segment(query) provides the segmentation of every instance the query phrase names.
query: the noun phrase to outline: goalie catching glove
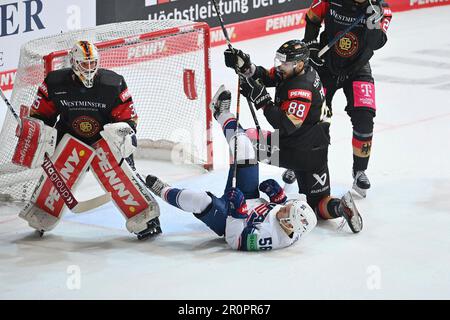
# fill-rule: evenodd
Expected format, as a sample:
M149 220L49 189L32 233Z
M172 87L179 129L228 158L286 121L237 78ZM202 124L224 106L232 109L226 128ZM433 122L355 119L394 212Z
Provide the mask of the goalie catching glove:
M100 133L101 135L112 149L118 152L119 155L123 158L128 158L132 154L133 154L137 147L137 140L135 132L128 123L124 122L117 122L104 125L103 129Z

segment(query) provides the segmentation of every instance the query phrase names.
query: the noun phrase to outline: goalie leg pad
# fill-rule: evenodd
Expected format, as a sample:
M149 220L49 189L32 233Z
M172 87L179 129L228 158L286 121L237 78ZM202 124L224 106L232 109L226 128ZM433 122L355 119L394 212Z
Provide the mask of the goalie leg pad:
M53 184L53 180L58 178L50 172L50 176L44 173L41 177L38 185L29 203L19 215L22 218L28 221L30 226L38 230L48 231L54 228L61 217L65 202ZM70 190L74 188L87 169L95 154L92 148L66 133L60 142L51 160L61 176Z
M27 221L29 226L39 231L46 232L52 230L58 223L60 219L50 214L38 207L32 202L28 202L26 206L22 210L19 214L19 217Z
M31 118L22 118L22 127L20 132L19 139L12 159L12 163L30 168L35 168L42 164L44 158L44 154L46 153L51 156L55 149L57 133L57 129L45 125L43 121Z
M91 167L94 175L105 191L111 193L113 201L118 209L124 216L127 221L126 226L128 231L132 233L139 233L147 228L147 222L159 216L159 207L156 201L147 190L135 175L125 160L120 166L119 163L121 156L116 150L111 149L105 140L101 139L92 146L96 149L96 155L91 163Z

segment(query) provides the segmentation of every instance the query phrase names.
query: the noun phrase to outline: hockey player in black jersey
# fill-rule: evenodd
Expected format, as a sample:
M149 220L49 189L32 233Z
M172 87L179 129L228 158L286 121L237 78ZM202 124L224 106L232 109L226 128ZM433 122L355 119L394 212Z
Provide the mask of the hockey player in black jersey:
M70 52L72 67L49 72L42 84L38 87L37 97L30 111L30 116L42 120L48 126L55 126L58 132L58 141L67 133L90 145L101 138L100 132L105 124L119 122L125 122L136 132L137 116L134 108L132 98L124 78L120 75L110 70L99 68L99 59L97 50L94 45L87 41L78 41Z
M329 125L321 81L316 71L308 65L309 57L309 50L305 43L298 40L292 40L285 43L277 50L275 60L275 67L268 70L263 67L254 65L251 61L249 55L239 50L233 50L229 49L225 51L225 62L227 66L234 69L246 79L241 79L241 93L252 101L257 109L263 110L264 115L273 128L279 131L279 163L270 162L271 164L294 170L297 180L300 193L305 194L309 205L313 208L318 216L323 219L333 219L344 215L340 206L341 200L330 196L330 180L327 159L329 140ZM357 214L349 225L355 233L362 229L362 218ZM276 87L274 102L265 87ZM233 121L220 119L223 124L224 130Z
M85 148L96 154L76 173L73 167L65 173L68 185L80 179L89 166L103 188L111 194L112 199L127 221L127 229L142 239L155 234L161 233L157 203L152 200L150 194L143 191L144 187L140 185L133 171L134 167L132 155L137 143L135 135L138 117L134 108L132 98L124 78L120 75L110 70L99 68L100 59L98 49L90 41L77 41L69 53L71 68L50 71L38 89L37 96L30 110L30 119L41 126L55 127L57 131L57 146L53 159L55 161L74 150L73 145L85 144ZM40 185L35 191L30 203L20 216L29 222L30 226L42 232L52 230L60 219L62 212L62 205L58 205L58 199L50 196L44 201L39 200L47 196ZM78 160L85 155L86 151L79 151L64 161ZM72 178L68 178L71 173L76 174ZM123 163L126 158L128 163Z
M364 198L370 186L370 182L365 172L367 168L371 151L374 124L373 119L376 115L375 86L369 61L373 55L375 50L382 48L387 41L387 32L392 16L391 10L386 2L382 0L314 0L307 14L305 34L303 41L308 45L311 51L311 63L319 73L326 93L326 102L331 112L332 99L338 89L343 88L347 101L346 111L351 119L353 127L353 166L354 188ZM341 34L354 22L362 19L319 59L318 52L329 43L332 39ZM325 30L321 33L319 42L317 42L322 22L324 22Z

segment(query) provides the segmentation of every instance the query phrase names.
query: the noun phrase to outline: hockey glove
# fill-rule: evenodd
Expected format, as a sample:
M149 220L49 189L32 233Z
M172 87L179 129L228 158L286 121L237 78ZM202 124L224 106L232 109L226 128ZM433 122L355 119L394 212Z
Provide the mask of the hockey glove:
M233 69L239 73L244 75L248 77L252 76L254 72L250 58L250 56L242 51L237 49L232 50L228 49L224 51L225 63L226 66ZM253 69L253 73L252 70Z
M247 212L248 214L247 206L244 195L243 194L238 188L230 188L226 194L226 197L229 202L229 206L228 215L230 215L235 218L239 219L243 219L247 218Z
M386 33L390 23L392 16L391 11L387 2L382 4L375 4L373 9L370 8L367 15L367 24L366 22L367 29L366 42L369 47L373 50L377 50L384 46L387 40Z
M270 95L267 91L265 86L259 80L255 80L252 78L247 78L245 79L241 79L240 86L240 91L245 97L250 99L254 104L257 110L269 105L273 105L272 99Z
M384 16L384 11L383 6L387 6L387 4L381 3L377 3L373 1L372 0L372 5L369 5L366 12L366 17L367 21L366 26L367 26L369 30L374 29L380 29L380 23L382 20Z
M272 203L280 204L284 203L287 199L287 197L284 190L278 183L278 182L273 179L269 179L264 181L259 185L259 190L267 195Z
M323 58L319 58L318 53L319 55L320 50L322 49L319 43L315 40L308 43L307 44L308 48L310 49L310 53L309 62L311 63L312 67L316 69L319 68L323 67L325 62Z

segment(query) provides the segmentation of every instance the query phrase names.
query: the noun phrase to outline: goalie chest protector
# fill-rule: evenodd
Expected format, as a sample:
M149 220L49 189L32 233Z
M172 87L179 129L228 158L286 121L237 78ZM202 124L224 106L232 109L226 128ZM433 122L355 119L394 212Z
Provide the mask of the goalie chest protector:
M69 133L87 144L91 144L100 139L101 137L99 133L105 124L113 122L111 114L114 107L123 103L119 96L126 90L126 85L123 77L112 71L103 69L99 69L95 78L93 88L87 88L80 82L78 78L71 69L62 69L49 73L45 81L48 89L48 97L54 104L60 117L56 125L58 132L58 137L62 137L65 133Z

